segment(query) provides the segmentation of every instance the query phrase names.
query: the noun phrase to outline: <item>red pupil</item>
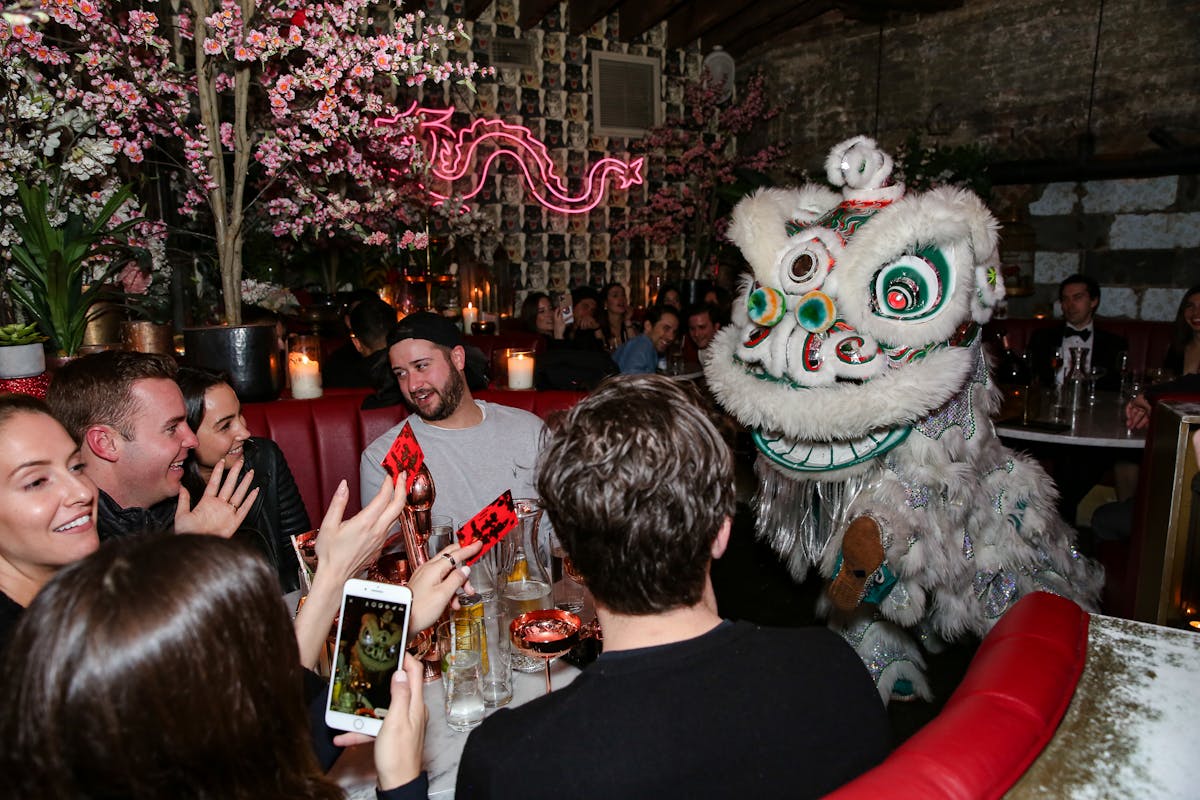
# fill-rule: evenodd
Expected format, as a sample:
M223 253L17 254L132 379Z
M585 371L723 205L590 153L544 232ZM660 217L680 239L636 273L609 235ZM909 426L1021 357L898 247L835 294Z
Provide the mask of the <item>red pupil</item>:
M888 306L895 310L903 310L907 305L907 297L904 292L897 290L891 290L887 296Z

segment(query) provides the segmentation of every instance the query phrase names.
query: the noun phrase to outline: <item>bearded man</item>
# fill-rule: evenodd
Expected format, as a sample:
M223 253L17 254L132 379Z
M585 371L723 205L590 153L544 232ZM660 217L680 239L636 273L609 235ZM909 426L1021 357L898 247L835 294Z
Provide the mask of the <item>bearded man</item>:
M387 431L368 446L360 458L360 482L364 504L377 493L386 473L381 463L404 424L410 423L438 492L431 513L451 516L457 525L466 522L504 491L511 490L514 497L536 497L532 472L537 459L544 426L540 417L520 409L473 399L464 374L466 358L459 331L451 321L428 311L407 315L388 335L388 357L404 400L414 414Z

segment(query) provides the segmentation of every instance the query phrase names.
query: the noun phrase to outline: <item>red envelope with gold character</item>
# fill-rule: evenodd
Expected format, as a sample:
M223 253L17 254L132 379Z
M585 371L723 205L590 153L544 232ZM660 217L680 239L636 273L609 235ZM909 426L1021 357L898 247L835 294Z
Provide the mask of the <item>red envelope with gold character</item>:
M411 491L412 486L418 472L423 464L423 453L412 431L410 424L406 423L392 445L381 464L396 483L401 472L406 472L406 494Z
M461 545L466 546L481 540L484 544L481 551L466 563L473 564L484 554L490 550L516 526L518 520L514 507L511 491L506 491L498 497L460 528L456 535Z

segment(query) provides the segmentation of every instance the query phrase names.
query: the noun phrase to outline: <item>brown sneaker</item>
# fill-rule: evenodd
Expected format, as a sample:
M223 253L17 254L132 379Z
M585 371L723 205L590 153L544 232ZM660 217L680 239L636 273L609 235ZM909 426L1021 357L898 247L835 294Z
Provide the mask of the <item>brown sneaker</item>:
M849 526L842 543L842 565L828 588L829 597L836 608L842 611L851 611L859 605L864 595L868 580L884 561L885 555L878 524L871 517L863 516L855 519Z

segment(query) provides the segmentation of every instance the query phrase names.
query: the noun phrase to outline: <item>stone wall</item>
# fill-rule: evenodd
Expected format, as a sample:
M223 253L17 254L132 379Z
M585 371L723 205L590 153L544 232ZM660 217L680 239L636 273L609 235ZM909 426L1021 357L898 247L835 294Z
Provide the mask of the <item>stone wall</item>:
M1096 159L1128 159L1165 152L1147 136L1151 128L1164 128L1183 147L1200 148L1200 2L1193 0L1107 0L1099 20L1099 0L966 0L960 9L903 17L882 26L856 23L829 13L814 25L777 38L738 65L740 70L766 64L783 111L771 134L791 146L791 174L779 176L782 182L796 182L803 174L820 175L820 163L832 143L865 132L893 153L914 133L928 147L982 143L997 161L1077 160L1088 123L1093 63L1100 31L1091 127ZM1010 316L1057 313L1057 282L1075 270L1094 277L1103 285L1102 315L1151 319L1172 319L1184 288L1200 282L1200 177L1186 176L996 187L987 201L1024 248L1032 248L1032 294L1009 298Z
M1009 298L1009 315L1023 317L1060 312L1056 304L1058 282L1076 271L1094 277L1102 286L1101 316L1160 320L1172 320L1186 288L1200 283L1200 179L1195 176L1170 176L1161 178L1061 183L1019 188L1029 193L1028 222L1034 233L1033 295Z
M785 110L775 129L790 140L795 167L814 167L832 144L856 133L874 135L884 147L895 148L914 132L928 143L950 145L979 142L989 145L1004 159L1074 158L1087 127L1093 63L1097 39L1099 0L965 0L961 8L922 15L907 15L883 26L847 21L835 13L826 14L817 23L779 37L739 63L739 69L765 66ZM1122 155L1157 149L1147 136L1151 127L1164 127L1185 144L1200 145L1200 0L1109 0L1104 4L1091 123L1097 155Z

